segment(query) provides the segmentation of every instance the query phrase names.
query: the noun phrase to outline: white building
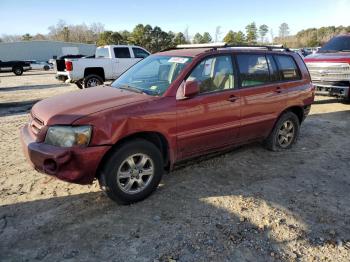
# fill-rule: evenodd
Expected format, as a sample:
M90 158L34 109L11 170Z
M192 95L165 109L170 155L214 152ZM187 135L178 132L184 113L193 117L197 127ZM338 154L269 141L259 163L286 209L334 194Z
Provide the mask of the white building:
M4 61L19 60L28 60L47 61L55 57L59 57L65 55L73 55L80 54L90 56L95 54L96 45L92 44L74 43L68 42L52 41L48 41L26 41L14 42L0 43L0 60Z

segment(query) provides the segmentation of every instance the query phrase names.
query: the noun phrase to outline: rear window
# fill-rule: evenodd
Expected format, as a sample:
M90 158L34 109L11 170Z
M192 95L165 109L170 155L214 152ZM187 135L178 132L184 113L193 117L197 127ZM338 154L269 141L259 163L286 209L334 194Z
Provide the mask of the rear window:
M294 60L291 56L285 55L276 55L275 57L278 64L279 69L282 80L286 81L301 80L298 68Z
M130 52L128 47L117 47L115 48L114 49L115 57L118 58L130 58L131 56L130 57Z
M240 75L241 87L247 87L261 85L270 82L270 77L268 63L266 59L265 55L255 54L241 54L237 55L237 59Z

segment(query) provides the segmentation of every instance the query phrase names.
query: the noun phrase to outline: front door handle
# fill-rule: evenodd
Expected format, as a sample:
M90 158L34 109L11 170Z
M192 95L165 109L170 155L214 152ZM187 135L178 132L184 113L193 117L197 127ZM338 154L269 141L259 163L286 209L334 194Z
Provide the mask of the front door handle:
M234 102L239 98L233 95L231 95L228 99L229 102Z

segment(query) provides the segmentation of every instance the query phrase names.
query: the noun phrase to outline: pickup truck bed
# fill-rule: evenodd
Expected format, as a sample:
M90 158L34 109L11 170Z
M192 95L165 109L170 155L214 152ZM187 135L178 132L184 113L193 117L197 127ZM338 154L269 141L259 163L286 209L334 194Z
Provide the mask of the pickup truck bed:
M117 78L128 69L142 59L148 56L150 53L142 48L141 47L133 46L109 45L111 46L106 46L97 48L95 56L97 58L85 57L72 57L56 60L56 78L59 80L71 83L75 83L79 88L86 88L98 85L102 85L105 80L113 80Z

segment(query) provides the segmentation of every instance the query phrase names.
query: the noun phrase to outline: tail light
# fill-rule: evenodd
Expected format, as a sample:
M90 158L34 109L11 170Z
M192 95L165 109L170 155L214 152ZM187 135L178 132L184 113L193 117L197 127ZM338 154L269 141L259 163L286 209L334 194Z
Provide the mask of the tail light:
M73 71L73 63L70 61L65 61L66 72L67 71Z

